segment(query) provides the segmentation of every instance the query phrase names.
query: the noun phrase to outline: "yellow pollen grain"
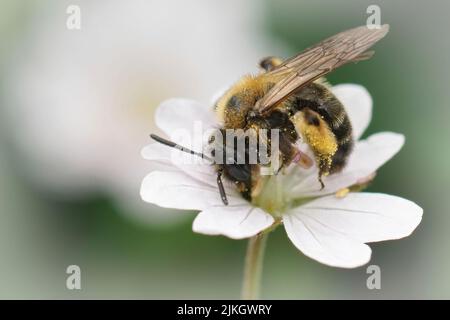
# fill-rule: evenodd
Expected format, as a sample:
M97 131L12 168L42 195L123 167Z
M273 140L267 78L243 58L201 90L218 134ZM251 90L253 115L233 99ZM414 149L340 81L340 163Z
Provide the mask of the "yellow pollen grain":
M339 190L335 193L335 196L338 198L344 198L350 191L350 189L348 188L343 188Z
M337 144L333 134L326 124L322 124L318 127L311 125L306 124L303 120L303 133L309 145L319 153L322 154L334 154L337 150ZM323 122L323 120L320 121Z

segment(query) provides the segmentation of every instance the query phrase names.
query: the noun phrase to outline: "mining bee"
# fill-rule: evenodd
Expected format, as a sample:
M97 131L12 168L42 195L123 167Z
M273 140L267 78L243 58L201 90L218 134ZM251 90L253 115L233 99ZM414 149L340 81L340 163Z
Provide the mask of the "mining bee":
M269 57L262 60L259 64L263 71L256 75L248 75L243 77L223 94L216 103L215 110L222 123L222 128L218 129L225 136L226 129L256 129L279 130L279 147L281 163L280 169L294 162L306 167L310 166L313 160L295 146L299 139L309 145L319 170L318 178L323 188L322 177L342 170L353 147L352 126L343 105L331 92L324 76L333 70L345 64L368 59L374 54L368 49L387 34L390 25L384 25L377 29L372 29L362 26L339 33L323 41L284 61L275 57ZM251 201L261 189L260 163L236 162L239 156L246 158L246 155L233 154L232 161L215 161L218 187L224 204L228 203L222 180L222 175L236 184L239 191L245 198ZM198 153L151 134L156 141L202 157L212 159L202 153ZM225 138L221 141L223 150L227 148L227 142ZM247 143L244 153L250 151ZM270 144L270 139L265 139L266 144ZM234 149L235 153L244 152Z

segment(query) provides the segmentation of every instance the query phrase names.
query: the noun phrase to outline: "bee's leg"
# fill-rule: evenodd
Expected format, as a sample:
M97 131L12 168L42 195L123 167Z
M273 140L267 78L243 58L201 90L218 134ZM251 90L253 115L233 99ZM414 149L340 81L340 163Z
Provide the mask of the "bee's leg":
M303 110L298 112L290 118L295 127L297 132L302 136L304 140L311 148L314 153L319 170L318 179L321 185L321 189L325 188L322 177L328 175L330 172L333 157L337 150L338 145L335 137L329 126L321 117L318 113L305 106Z
M305 169L309 169L313 164L313 160L308 155L297 148L295 148L295 154L293 160L292 158L292 162L296 163Z
M289 136L284 133L280 134L279 146L282 157L283 164L286 166L292 163L297 164L303 168L308 169L313 165L313 160L306 154L299 149L298 149L293 140L289 138Z
M281 169L288 166L293 160L295 156L295 149L292 143L289 139L284 133L280 133L279 138L279 145L278 145L281 164L277 173L278 174Z
M264 180L262 176L261 178L260 171L260 167L258 166L252 166L251 171L251 185L252 183L251 190L251 198L253 199L257 197L258 197L262 190L264 185Z
M272 70L276 67L280 65L282 63L282 59L281 59L277 57L270 56L265 58L260 61L259 66L267 72Z
M228 201L227 198L223 184L221 177L222 177L223 169L219 169L217 175L217 182L219 190L220 195L222 200L224 204L224 205L228 205Z
M325 186L325 185L322 179L323 174L320 172L319 172L318 176L318 180L321 186L320 190L323 190Z

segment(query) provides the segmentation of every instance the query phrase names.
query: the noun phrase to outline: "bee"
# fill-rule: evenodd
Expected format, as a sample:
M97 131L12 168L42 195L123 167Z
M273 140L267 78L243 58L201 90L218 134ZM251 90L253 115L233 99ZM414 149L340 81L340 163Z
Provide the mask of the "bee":
M324 40L296 55L284 61L276 57L269 57L261 60L260 66L263 71L256 75L246 75L239 80L224 93L215 104L215 111L221 120L222 126L219 130L224 138L226 130L251 129L257 133L259 129L278 130L279 134L280 170L295 162L307 167L315 161L319 170L318 179L323 189L322 177L343 170L353 147L352 126L342 103L333 95L324 77L333 70L345 64L369 59L375 52L367 50L385 36L389 30L389 25L384 25L377 29L372 29L362 26L344 31ZM251 201L261 191L261 182L260 163L238 162L236 158L243 157L247 159L251 150L248 141L249 136L243 135L245 151L236 150L236 143L232 144L234 151L232 161L215 161L217 172L217 183L223 203L228 204L222 180L222 175L234 183L243 197ZM202 157L211 159L202 153L198 153L157 136L151 135L156 141ZM314 156L314 160L298 149L295 144L300 140L308 144ZM226 139L222 139L222 151L229 147ZM265 143L270 145L270 139L266 139Z

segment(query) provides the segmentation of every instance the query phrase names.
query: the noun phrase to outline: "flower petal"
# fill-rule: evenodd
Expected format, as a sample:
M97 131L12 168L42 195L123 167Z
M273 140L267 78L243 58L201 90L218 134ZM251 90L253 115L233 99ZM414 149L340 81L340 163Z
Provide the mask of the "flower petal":
M217 173L212 165L208 164L205 160L183 152L177 149L173 148L157 143L153 143L144 147L141 152L141 154L144 159L151 160L151 166L150 170L172 171L176 170L180 170L197 180L208 184L217 187L216 177Z
M220 98L227 92L232 85L231 83L230 85L224 86L217 90L211 98L211 101L210 101L213 105L217 103Z
M192 148L203 141L203 135L206 130L215 126L215 116L213 111L193 100L176 98L163 101L155 112L155 122L158 127L176 143L184 144L185 147ZM195 151L201 151L201 144L200 149ZM196 141L192 141L191 139L196 139Z
M364 243L396 239L399 239L410 235L420 222L422 217L423 210L413 202L399 197L384 194L374 193L351 193L343 198L337 198L333 195L319 198L301 206L301 215L305 216L328 228L345 236Z
M349 117L353 128L353 133L355 140L359 139L369 124L372 116L372 99L368 91L363 86L354 84L342 84L333 86L331 90L334 94L344 106Z
M275 222L272 216L260 209L246 204L247 205L233 206L214 206L206 209L198 214L193 223L193 231L196 232L209 235L223 235L235 239L247 238L255 235L269 227Z
M144 178L141 187L141 197L144 201L155 204L162 207L179 209L200 210L213 206L223 206L217 187L213 187L205 183L203 183L191 177L180 171L163 172L159 171L153 171ZM244 204L247 202L242 198L236 197L227 193L230 205L235 205Z
M309 170L310 174L301 182L291 189L291 197L304 197L325 195L333 193L341 189L352 185L374 173L380 167L391 158L400 150L404 143L404 136L400 134L389 132L383 132L372 135L368 139L357 142L353 151L349 158L348 163L342 172L323 177L323 181L325 185L324 189L320 190L321 186L317 179L317 170Z
M146 146L141 150L141 157L147 160L152 160L148 163L150 167L150 171L158 170L165 171L169 171L178 170L178 168L172 163L171 158L171 148L158 143L153 143Z
M360 242L348 237L333 229L331 229L312 218L304 214L301 206L294 211L289 212L283 216L283 222L288 236L295 246L307 256L329 266L347 268L354 268L366 264L370 259L371 255L371 251L370 247Z

